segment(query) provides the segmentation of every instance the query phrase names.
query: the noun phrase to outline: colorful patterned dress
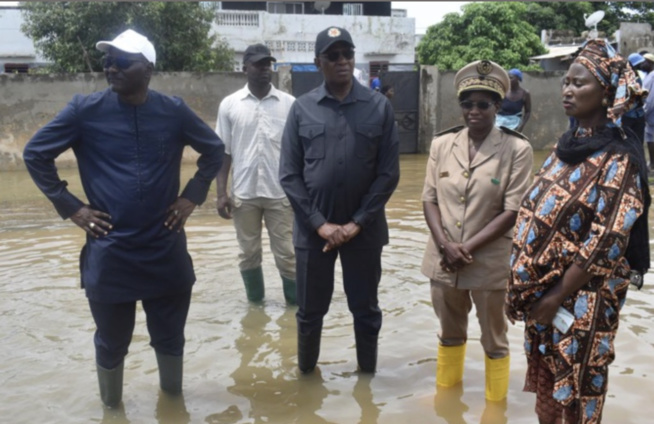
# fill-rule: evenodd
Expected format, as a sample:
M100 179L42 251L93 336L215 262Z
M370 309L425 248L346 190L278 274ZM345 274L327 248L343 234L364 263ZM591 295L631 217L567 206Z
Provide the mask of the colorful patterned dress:
M629 284L630 268L624 256L632 226L644 209L637 164L625 153L609 153L602 149L576 165L565 164L553 153L548 157L522 201L516 224L511 259L512 273L507 301L507 314L511 320L525 320L525 348L528 360L528 369L525 391L538 392L538 369L545 364L554 376L554 399L577 417L580 423L600 423L607 386L608 367L614 358L614 340L619 322L619 312L624 302ZM587 284L567 298L562 306L575 316L573 327L564 334L549 325L542 325L529 318L527 310L547 289L560 280L573 263L594 276Z

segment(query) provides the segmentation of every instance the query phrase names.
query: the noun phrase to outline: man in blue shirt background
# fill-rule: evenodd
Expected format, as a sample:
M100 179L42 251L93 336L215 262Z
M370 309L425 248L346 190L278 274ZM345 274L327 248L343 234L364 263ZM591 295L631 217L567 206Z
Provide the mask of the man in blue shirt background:
M148 88L156 60L155 48L145 36L128 29L111 41L99 41L95 47L107 53L102 64L110 89L88 95L78 95L49 123L38 131L25 147L24 161L35 183L51 201L62 218L69 218L88 234L80 258L81 281L97 328L94 337L98 377L102 402L109 407L116 407L122 400L123 367L135 324L136 301L141 300L147 319L147 325L159 367L160 385L165 392L178 395L182 389L184 331L195 275L187 249L184 225L196 206L204 202L211 184L221 166L224 147L218 136L179 98L166 96ZM54 161L57 156L71 148L76 157L87 204L68 191L66 182L59 178ZM200 153L197 172L179 195L182 152L187 144Z

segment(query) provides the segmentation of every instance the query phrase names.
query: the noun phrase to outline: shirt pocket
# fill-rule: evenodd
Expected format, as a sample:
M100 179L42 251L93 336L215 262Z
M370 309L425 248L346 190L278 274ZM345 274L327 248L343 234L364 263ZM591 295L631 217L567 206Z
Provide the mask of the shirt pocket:
M356 128L356 144L355 153L357 157L364 159L376 158L379 143L382 133L382 128L380 125L364 124L359 124Z
M299 134L304 151L304 159L323 159L325 156L325 125L321 124L311 124L309 125L301 125L299 128Z

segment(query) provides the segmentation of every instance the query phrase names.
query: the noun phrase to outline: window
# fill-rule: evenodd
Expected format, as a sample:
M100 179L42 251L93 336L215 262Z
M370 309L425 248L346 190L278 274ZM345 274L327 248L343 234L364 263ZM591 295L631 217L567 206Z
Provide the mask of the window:
M370 77L371 79L385 72L388 72L389 66L389 62L387 61L371 61L369 64L370 73Z
M343 15L363 15L363 4L361 3L345 3L343 6Z
M268 13L285 14L304 14L304 3L300 2L267 2L267 9Z
M28 73L29 71L29 66L28 64L16 63L5 63L4 66L4 72L7 73Z

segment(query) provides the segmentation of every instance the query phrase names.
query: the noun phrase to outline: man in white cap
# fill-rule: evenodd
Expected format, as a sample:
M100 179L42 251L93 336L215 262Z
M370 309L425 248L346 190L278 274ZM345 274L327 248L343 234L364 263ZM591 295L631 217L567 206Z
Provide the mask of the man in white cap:
M87 234L80 258L81 282L86 294L96 326L94 339L101 398L106 407L115 407L121 403L124 359L128 351L135 323L136 302L140 299L147 318L147 325L159 367L160 385L165 392L178 395L182 389L184 331L195 275L186 244L184 225L196 206L204 202L211 183L221 165L224 147L220 139L180 98L166 96L148 88L156 61L155 49L145 36L129 29L110 41L99 41L95 47L104 52L103 67L110 88L88 95L78 95L48 124L37 132L24 148L24 161L35 183L52 202L63 220L69 218ZM53 160L67 149L72 149L76 157L87 204L70 192L59 176ZM180 194L180 170L183 149L187 144L200 153L197 172Z
M289 111L294 101L294 97L275 88L271 82L273 57L270 50L263 44L255 44L247 47L243 59L243 70L247 76L246 86L222 100L218 111L216 131L225 144L225 159L217 178L217 212L223 219L233 219L240 251L239 258L239 267L249 302L259 302L264 298L265 290L262 266L262 221L264 221L269 235L271 248L282 282L284 296L288 304L294 305L296 300L295 261L292 239L293 211L279 182L279 169L281 138ZM231 198L227 191L227 182L231 167L233 168Z

